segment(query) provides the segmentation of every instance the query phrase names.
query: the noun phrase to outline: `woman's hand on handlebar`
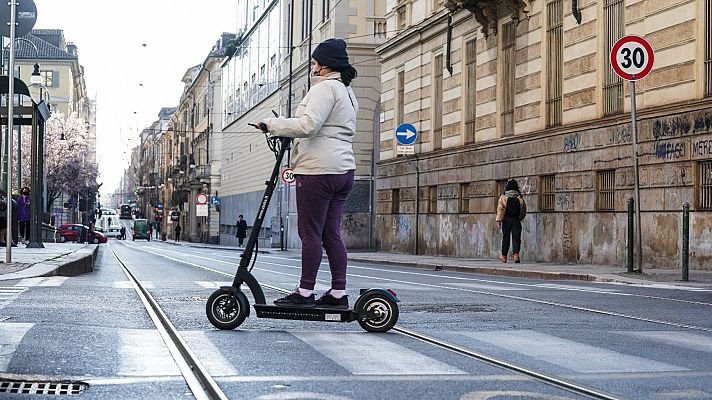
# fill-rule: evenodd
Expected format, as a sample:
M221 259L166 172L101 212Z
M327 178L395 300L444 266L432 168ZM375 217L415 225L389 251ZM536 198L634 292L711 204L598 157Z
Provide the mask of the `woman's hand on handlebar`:
M269 131L267 126L264 122L260 122L258 123L248 123L248 125L260 130L265 133L268 133Z

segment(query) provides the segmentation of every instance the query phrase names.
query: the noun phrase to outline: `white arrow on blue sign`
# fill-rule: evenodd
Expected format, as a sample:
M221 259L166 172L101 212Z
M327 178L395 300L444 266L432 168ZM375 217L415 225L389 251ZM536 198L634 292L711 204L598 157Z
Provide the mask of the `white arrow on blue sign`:
M417 139L417 131L413 125L404 123L398 126L395 133L396 135L396 140L402 145L412 145Z

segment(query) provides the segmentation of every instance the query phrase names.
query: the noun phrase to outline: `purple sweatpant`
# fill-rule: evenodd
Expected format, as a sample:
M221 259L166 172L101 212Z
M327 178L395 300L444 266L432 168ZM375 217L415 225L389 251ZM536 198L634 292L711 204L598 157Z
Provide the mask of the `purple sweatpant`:
M296 175L296 195L298 219L298 231L302 244L302 270L300 284L300 288L314 290L317 274L323 255L322 247L326 250L332 275L331 288L335 290L345 290L346 282L347 252L340 234L341 228L341 220L347 197L353 187L354 177L354 170L340 175Z

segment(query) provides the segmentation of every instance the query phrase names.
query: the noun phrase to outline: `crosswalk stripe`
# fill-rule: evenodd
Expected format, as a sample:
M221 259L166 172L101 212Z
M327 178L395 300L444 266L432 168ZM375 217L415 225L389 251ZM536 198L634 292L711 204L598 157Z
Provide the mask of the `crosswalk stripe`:
M0 372L7 372L7 368L18 346L28 331L35 325L31 323L4 323L4 322L0 324Z
M537 332L528 330L510 331L465 332L461 334L474 339L491 344L500 348L528 356L581 373L603 373L618 372L622 373L643 372L684 371L688 369L665 363L630 355Z
M120 354L119 370L117 375L124 376L167 376L180 375L180 371L157 330L127 329L121 329L117 331L119 336L119 345L118 354Z
M292 334L344 368L355 375L452 375L467 374L466 372L415 351L389 341L382 335L363 333L333 332L324 333L318 332L296 332ZM348 343L348 350L345 351L344 343Z
M645 339L652 340L657 342L675 346L687 348L692 350L712 353L712 337L690 332L678 331L644 331L640 332L618 332L625 335Z
M180 334L195 354L206 354L206 357L201 357L200 361L208 370L212 376L233 376L239 373L228 360L223 357L221 353L208 337L204 331L181 331Z
M197 284L202 287L208 289L213 289L218 288L224 286L231 286L232 282L224 281L226 282L214 281L196 281Z

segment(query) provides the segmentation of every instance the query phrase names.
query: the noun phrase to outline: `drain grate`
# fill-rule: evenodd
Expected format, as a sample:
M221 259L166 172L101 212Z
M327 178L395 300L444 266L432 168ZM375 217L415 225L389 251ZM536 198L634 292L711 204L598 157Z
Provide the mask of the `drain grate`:
M20 381L14 381L0 380L0 393L36 394L57 395L74 395L83 393L89 386L88 384L79 382L42 382Z

